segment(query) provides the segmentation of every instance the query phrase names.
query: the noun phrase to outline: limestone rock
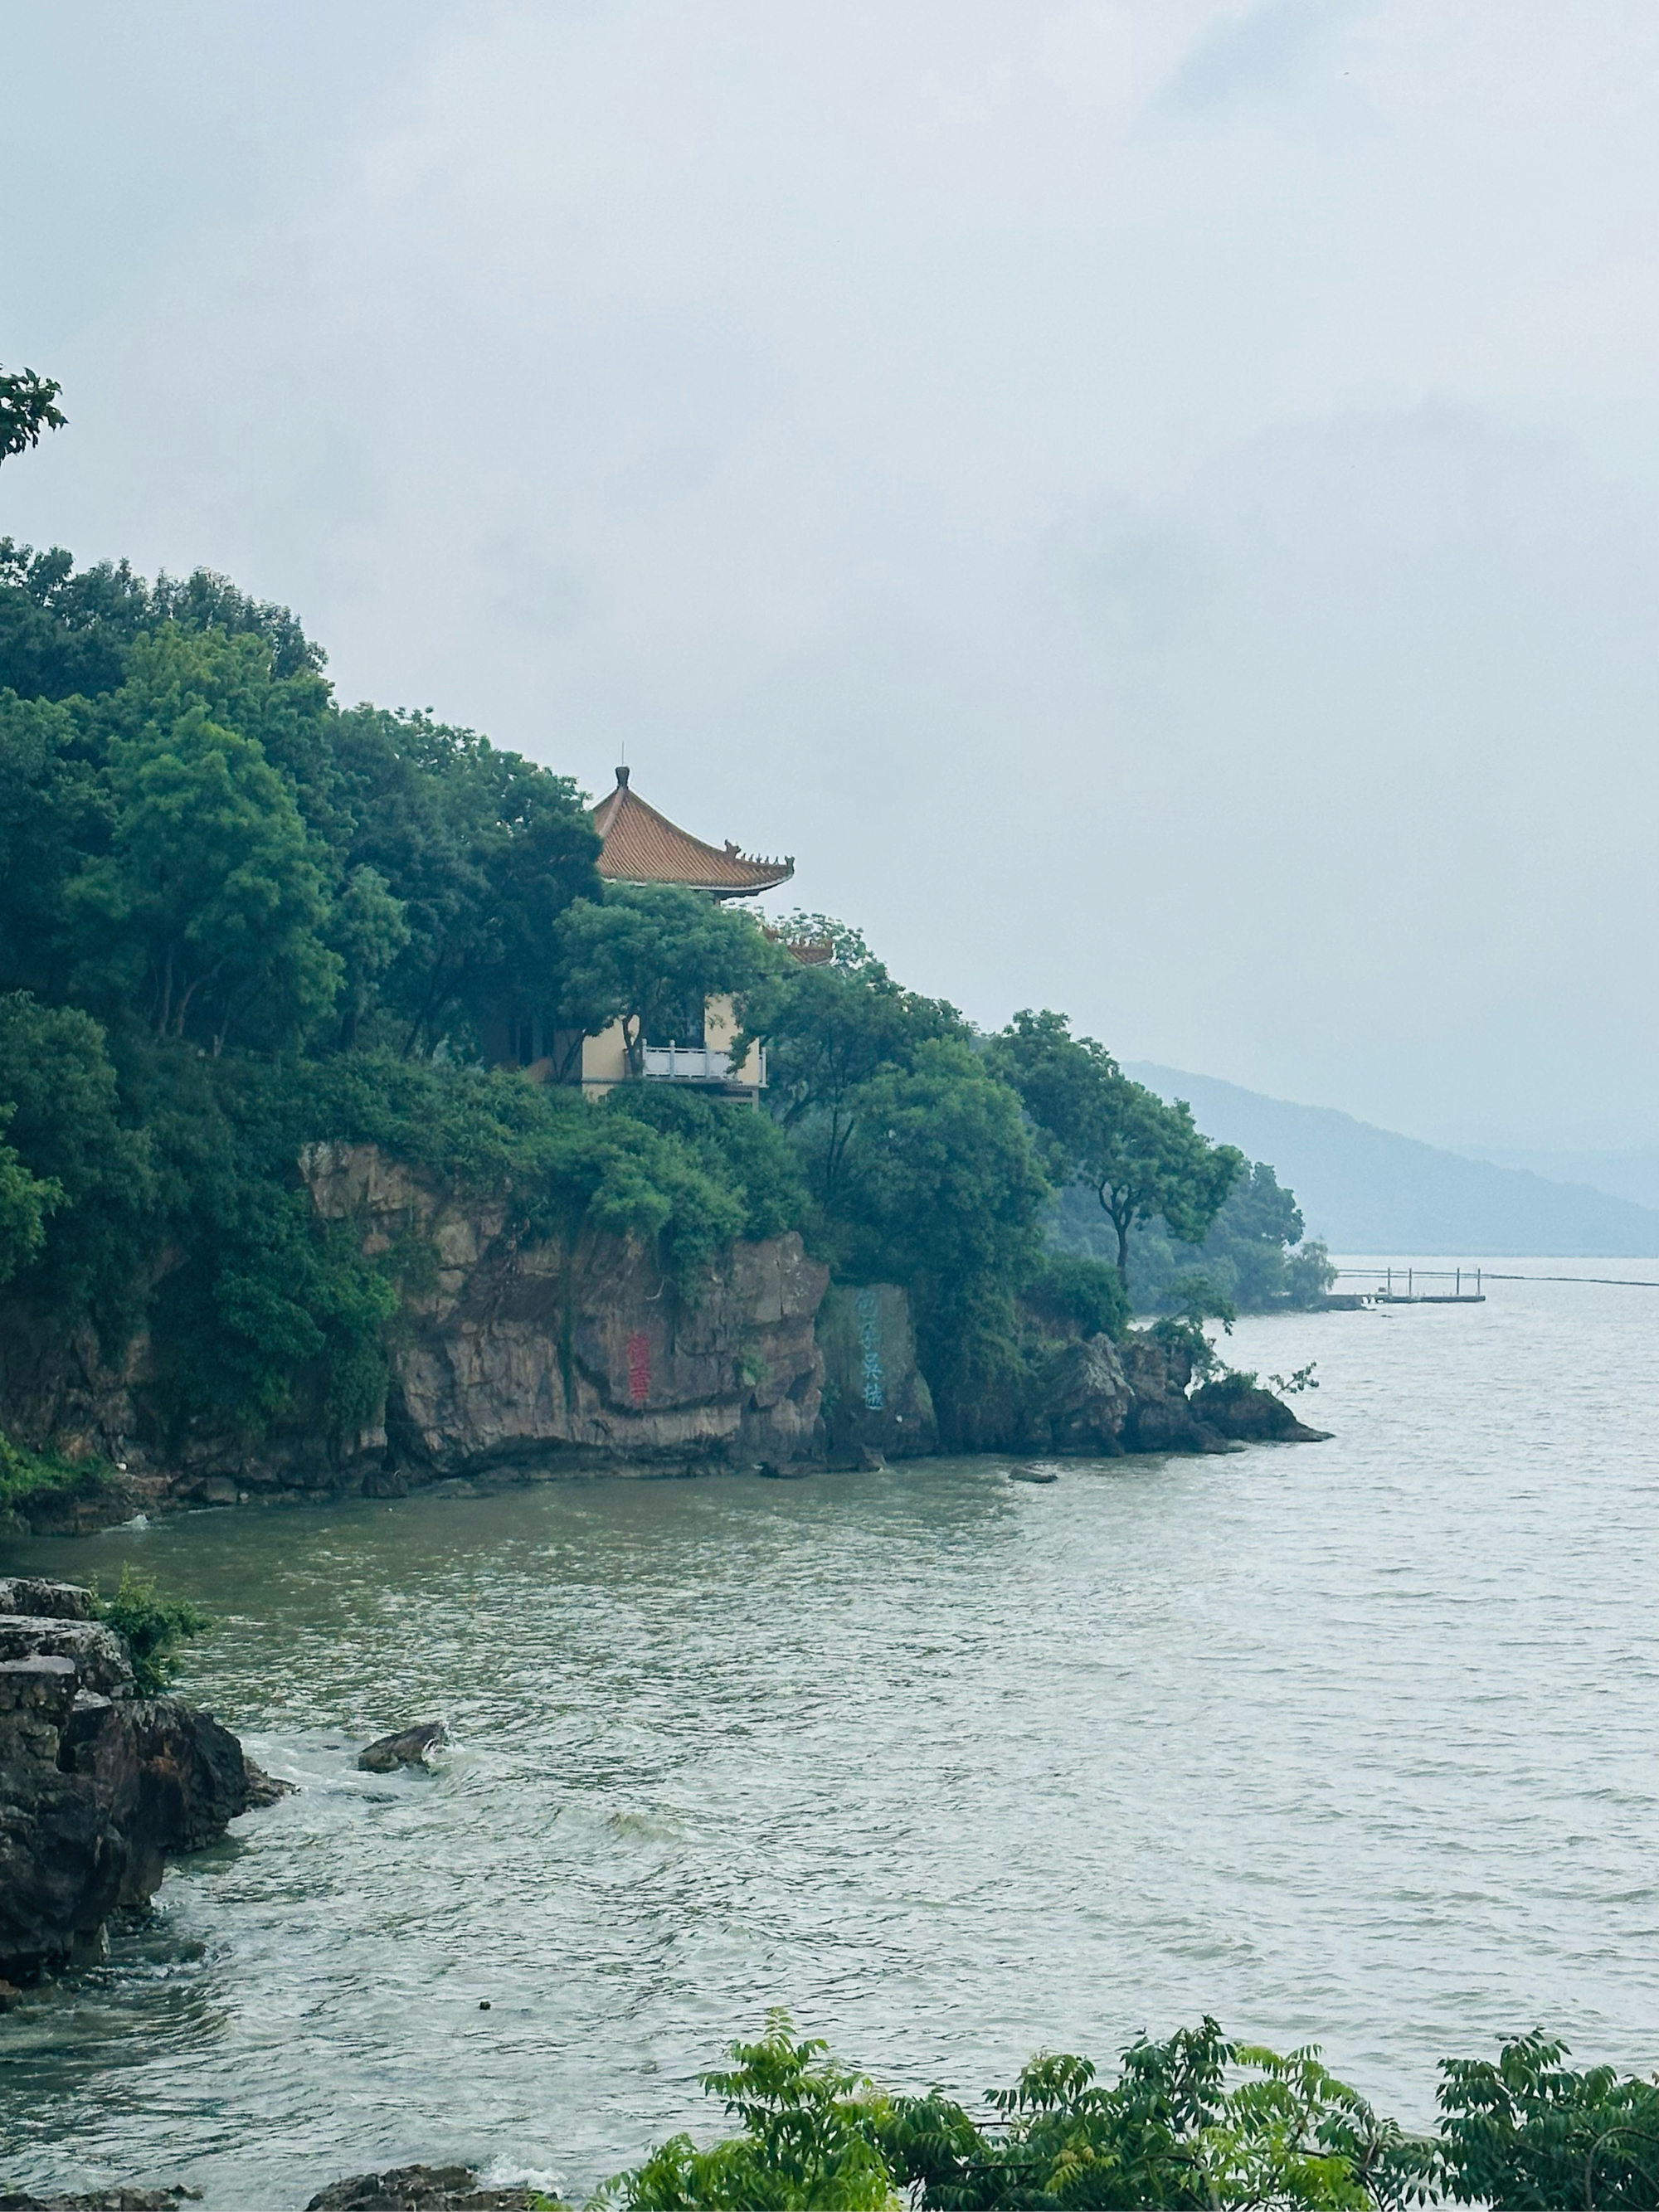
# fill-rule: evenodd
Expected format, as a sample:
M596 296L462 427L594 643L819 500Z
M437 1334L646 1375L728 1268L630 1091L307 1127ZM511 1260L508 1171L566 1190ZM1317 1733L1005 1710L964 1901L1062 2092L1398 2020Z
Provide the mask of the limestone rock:
M1031 1427L1036 1437L1056 1451L1111 1456L1122 1450L1121 1434L1131 1407L1131 1394L1117 1350L1109 1338L1101 1334L1069 1345L1061 1351L1043 1381L1040 1407Z
M1192 1375L1190 1357L1182 1347L1167 1346L1150 1330L1131 1329L1117 1349L1132 1398L1122 1431L1122 1447L1129 1451L1217 1453L1227 1449L1227 1440L1198 1415L1186 1394Z
M112 1627L85 1618L57 1618L0 1613L0 1661L40 1654L64 1656L72 1662L81 1688L114 1698L130 1696L134 1689L133 1670L124 1642Z
M915 1339L908 1296L902 1288L889 1284L854 1287L836 1285L826 1291L816 1316L816 1335L824 1372L824 1425L828 1453L834 1464L866 1468L872 1458L881 1462L928 1454L938 1449L938 1424L931 1394L917 1364Z
M0 1578L0 1613L60 1620L92 1620L94 1617L94 1602L92 1591L79 1585L40 1577Z

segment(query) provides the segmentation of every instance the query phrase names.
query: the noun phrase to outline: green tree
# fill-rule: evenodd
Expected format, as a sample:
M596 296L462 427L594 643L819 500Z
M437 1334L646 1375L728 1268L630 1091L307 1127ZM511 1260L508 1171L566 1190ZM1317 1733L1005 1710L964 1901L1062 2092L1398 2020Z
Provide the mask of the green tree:
M1105 1048L1091 1038L1073 1038L1065 1015L1024 1011L993 1044L992 1066L1017 1088L1029 1114L1052 1142L1065 1179L1079 1178L1091 1186L1115 1233L1117 1269L1127 1289L1131 1229L1160 1218L1185 1242L1200 1245L1245 1164L1235 1147L1213 1145L1198 1131L1185 1102L1168 1105L1153 1092L1125 1077Z
M385 878L372 866L362 865L353 869L334 904L330 929L331 943L341 959L344 979L342 1042L348 1049L357 1043L363 1023L376 1000L381 980L411 939L404 903L393 896Z
M0 463L36 447L45 431L63 427L68 419L55 403L62 390L59 383L27 368L8 372L0 367Z
M141 994L149 1021L157 1036L204 1036L216 1055L228 1039L256 1021L264 1035L295 1035L330 1010L341 983L342 960L325 942L329 914L322 858L283 777L271 767L258 741L212 721L200 703L188 705L174 722L111 741L108 774L114 810L109 854L88 861L70 892L93 939L108 932L108 949L88 950L88 975Z
M599 898L598 841L573 781L426 716L398 714L365 706L337 719L333 741L355 824L348 855L352 865L373 867L402 907L408 940L386 973L376 994L397 1025L394 1039L406 1055L441 1048L475 1055L490 1029L520 1014L547 1014L558 994L558 948L554 925L575 900Z
M3 1131L14 1116L15 1106L0 1100L0 1284L3 1284L38 1255L45 1243L46 1218L62 1199L62 1187L52 1180L33 1176L14 1148L3 1141Z
M612 2179L594 2202L619 2212L899 2212L900 2200L876 2137L884 2104L867 2079L835 2061L819 2039L795 2039L787 2013L772 2011L761 2039L730 2045L731 2068L702 2075L702 2087L743 2124L743 2133L702 2151L684 2134L663 2144L637 2169Z
M80 1008L44 1006L26 993L0 996L0 1101L6 1105L6 1139L30 1176L53 1194L41 1212L45 1234L18 1261L32 1295L71 1326L91 1314L109 1337L118 1337L137 1321L134 1281L154 1243L156 1190L150 1143L128 1122L103 1028Z
M971 1449L993 1415L982 1411L1017 1386L1015 1293L1039 1267L1044 1217L1051 1194L1013 1091L988 1074L982 1059L963 1042L937 1039L918 1046L909 1069L886 1069L859 1089L848 1101L859 1130L848 1158L841 1200L847 1264L855 1277L902 1282L913 1296L921 1362L949 1442Z
M1563 2065L1566 2045L1537 2031L1504 2045L1497 2060L1446 2060L1438 2098L1443 2121L1433 2155L1432 2177L1440 2194L1455 2203L1502 2206L1508 2212L1551 2212L1589 2206L1624 2212L1659 2205L1659 2083L1620 2074L1609 2065L1578 2071Z
M922 1045L945 1038L967 1039L968 1028L958 1011L944 1000L929 1000L900 987L857 932L825 915L796 914L780 926L781 942L817 954L829 949L830 959L786 959L750 1011L750 1024L767 1042L769 1110L797 1135L811 1162L815 1194L831 1210L838 1202L849 1148L858 1130L860 1089L883 1071L909 1069Z
M750 915L735 913L699 892L674 886L622 886L610 890L602 902L580 899L561 915L556 927L562 1025L592 1036L620 1021L629 1066L635 1075L642 1072L647 1042L690 1042L701 1032L706 1000L721 993L734 998L741 1019L748 997L775 975L781 957Z

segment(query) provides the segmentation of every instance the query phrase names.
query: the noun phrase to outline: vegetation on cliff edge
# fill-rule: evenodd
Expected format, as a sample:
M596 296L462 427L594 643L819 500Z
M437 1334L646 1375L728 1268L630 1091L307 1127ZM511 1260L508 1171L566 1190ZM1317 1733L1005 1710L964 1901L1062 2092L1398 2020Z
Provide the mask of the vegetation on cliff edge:
M1054 1333L1122 1328L1133 1237L1204 1237L1243 1168L1052 1012L1021 1015L1003 1037L984 1039L950 1005L907 990L844 925L799 915L777 931L688 892L605 885L595 872L598 841L573 781L431 716L337 703L319 649L289 613L206 573L148 582L123 562L77 572L69 556L0 542L0 1277L15 1309L60 1333L89 1329L112 1361L146 1325L154 1347L144 1413L160 1445L300 1424L344 1438L377 1419L405 1278L418 1253L366 1254L349 1225L319 1219L299 1170L307 1144L371 1139L417 1167L506 1200L516 1231L582 1243L606 1232L643 1244L688 1297L729 1240L798 1230L844 1280L902 1283L947 1443L986 1441ZM561 1082L582 1038L620 1021L628 1048L692 1029L712 993L726 992L769 1053L769 1115L748 1115L642 1083L596 1104ZM1087 1177L1112 1248L1054 1252L1078 1178ZM792 935L831 951L811 965L788 957ZM537 1038L547 1083L516 1072Z

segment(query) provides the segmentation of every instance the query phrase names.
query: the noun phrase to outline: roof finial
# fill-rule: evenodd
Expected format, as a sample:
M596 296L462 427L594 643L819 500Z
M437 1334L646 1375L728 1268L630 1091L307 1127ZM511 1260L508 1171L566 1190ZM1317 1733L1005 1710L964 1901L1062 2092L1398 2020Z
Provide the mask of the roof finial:
M617 765L615 770L618 788L626 788L629 782L629 771L628 766L624 763Z

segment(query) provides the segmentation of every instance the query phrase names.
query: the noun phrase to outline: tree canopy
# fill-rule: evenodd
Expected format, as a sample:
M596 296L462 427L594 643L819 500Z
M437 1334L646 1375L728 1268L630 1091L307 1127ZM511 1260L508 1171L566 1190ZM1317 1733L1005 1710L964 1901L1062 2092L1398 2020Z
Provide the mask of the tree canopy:
M1018 1091L1033 1120L1051 1142L1061 1180L1080 1180L1092 1188L1116 1235L1116 1267L1127 1288L1130 1231L1161 1218L1185 1242L1200 1244L1246 1164L1237 1148L1214 1144L1198 1132L1187 1103L1167 1104L1151 1091L1125 1077L1109 1051L1094 1038L1073 1038L1067 1017L1053 1011L1020 1012L992 1046L993 1062Z

